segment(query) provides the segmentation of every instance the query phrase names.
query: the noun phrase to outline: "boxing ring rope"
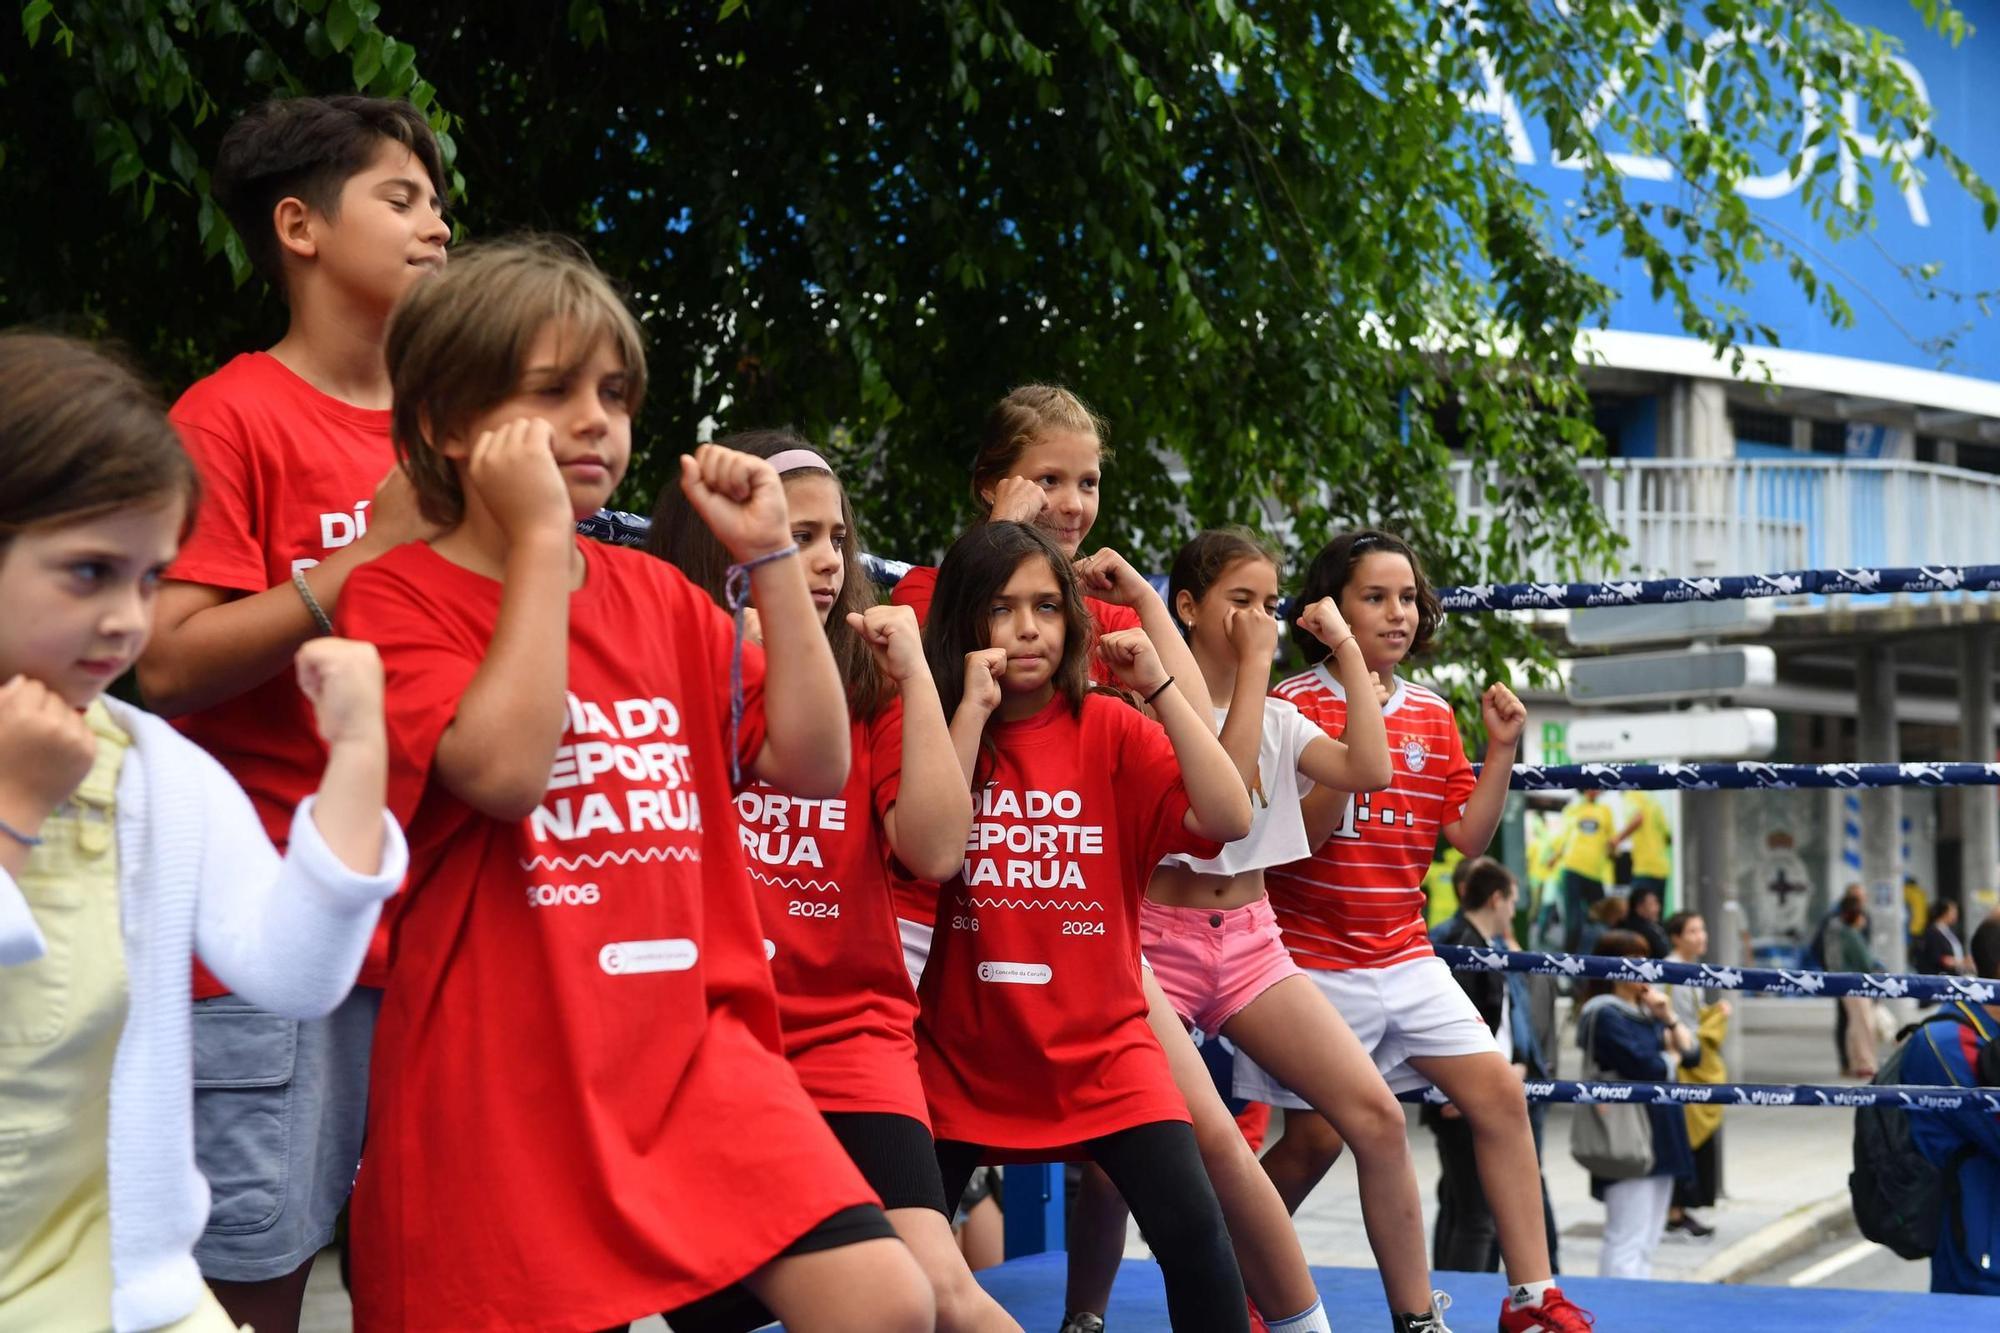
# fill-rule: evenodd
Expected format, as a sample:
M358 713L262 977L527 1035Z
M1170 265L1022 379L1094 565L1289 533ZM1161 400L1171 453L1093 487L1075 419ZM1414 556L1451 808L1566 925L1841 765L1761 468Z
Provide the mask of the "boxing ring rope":
M1848 1109L1875 1106L1919 1112L1971 1112L2000 1113L2000 1090L1981 1088L1873 1085L1839 1086L1721 1083L1715 1084L1553 1080L1527 1080L1524 1085L1529 1102L1593 1105L1610 1104L1667 1104ZM1399 1101L1445 1105L1449 1100L1435 1088L1427 1087L1398 1093Z
M1805 764L1742 761L1718 763L1597 763L1562 765L1515 765L1509 786L1518 791L1625 790L1696 790L1753 789L1757 790L1852 789L1913 786L1936 787L2000 785L2000 763L1954 762L1924 763L1835 763Z
M1469 613L1515 610L1573 609L1685 602L1710 602L1804 595L1885 595L1898 593L1985 592L2000 590L2000 565L1954 566L1934 566L1785 571L1771 574L1566 583L1523 583L1442 587L1436 590L1445 611Z
M1585 979L1696 986L1705 989L1766 993L1798 998L1833 998L1844 996L1936 1002L1964 999L1977 1004L2000 1003L2000 982L1958 976L1891 974L1865 974L1693 964L1664 959L1613 957L1438 945L1434 952L1455 971L1507 972Z

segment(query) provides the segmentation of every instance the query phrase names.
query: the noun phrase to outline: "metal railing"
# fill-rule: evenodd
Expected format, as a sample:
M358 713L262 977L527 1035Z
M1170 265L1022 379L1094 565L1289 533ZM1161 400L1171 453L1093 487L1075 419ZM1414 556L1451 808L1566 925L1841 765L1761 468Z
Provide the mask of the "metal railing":
M2000 476L1913 462L1801 458L1797 459L1678 460L1637 459L1582 462L1578 467L1611 525L1628 543L1615 561L1578 573L1583 579L1684 576L1802 568L1840 568L2000 561ZM1483 477L1462 461L1452 471L1460 513L1476 526L1492 520ZM1551 580L1562 576L1553 554L1534 556L1527 569L1507 572L1511 579Z

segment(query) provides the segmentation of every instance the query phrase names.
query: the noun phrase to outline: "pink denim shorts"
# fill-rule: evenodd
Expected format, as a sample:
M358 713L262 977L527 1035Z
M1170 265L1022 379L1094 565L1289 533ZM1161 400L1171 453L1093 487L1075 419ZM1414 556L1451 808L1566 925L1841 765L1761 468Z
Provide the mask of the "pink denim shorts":
M1182 1021L1210 1036L1274 984L1302 971L1291 958L1267 898L1228 910L1160 906L1148 900L1141 903L1140 929L1143 951L1163 989Z

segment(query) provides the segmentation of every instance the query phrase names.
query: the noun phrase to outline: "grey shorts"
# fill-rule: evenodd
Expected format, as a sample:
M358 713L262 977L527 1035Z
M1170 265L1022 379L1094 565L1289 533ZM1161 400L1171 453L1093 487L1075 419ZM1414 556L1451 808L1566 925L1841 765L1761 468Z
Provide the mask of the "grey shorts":
M337 1218L349 1197L359 1164L366 1110L370 1049L382 992L358 987L330 1016L302 1023L267 1013L232 995L194 1002L193 1022L194 1112L197 1165L211 1185L212 1203L208 1226L194 1253L205 1279L251 1283L281 1277L297 1269L332 1240Z

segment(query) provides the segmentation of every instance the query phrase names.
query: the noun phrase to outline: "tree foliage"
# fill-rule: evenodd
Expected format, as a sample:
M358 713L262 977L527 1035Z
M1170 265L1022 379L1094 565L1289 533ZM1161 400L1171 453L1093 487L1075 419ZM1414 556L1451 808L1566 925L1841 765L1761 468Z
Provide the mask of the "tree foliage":
M1799 164L1802 197L1832 237L1866 225L1876 174L1942 169L1996 213L1995 193L1934 138L1889 42L1845 21L1831 0L1709 0L1699 15L1646 0L1351 0L1339 6L1223 0L914 0L761 2L379 5L372 0L32 0L4 72L11 113L0 139L11 197L30 201L0 238L0 319L74 318L133 343L174 387L276 332L281 311L246 279L240 248L208 200L204 167L229 116L267 94L354 87L416 99L452 146L463 235L537 226L579 234L632 295L651 336L654 382L630 494L639 505L697 429L794 422L842 454L876 550L933 555L966 520L965 468L984 407L1013 383L1051 377L1075 385L1110 420L1115 456L1099 535L1156 560L1197 522L1282 523L1305 555L1329 528L1368 516L1410 531L1443 581L1507 576L1539 549L1602 568L1612 544L1573 463L1599 448L1573 347L1609 298L1572 260L1588 233L1614 234L1693 335L1725 349L1771 339L1735 303L1772 257L1837 321L1853 315L1805 246L1768 228L1735 188L1770 153ZM1518 175L1479 93L1497 75L1559 151L1582 161L1583 208L1560 216ZM1674 209L1630 201L1610 154L1624 148L1671 160L1685 187ZM1844 195L1830 166L1857 134L1919 144L1913 160L1855 161L1861 189ZM1504 520L1475 531L1462 523L1447 465L1466 457ZM1462 655L1526 652L1524 634L1501 622L1449 640ZM1933 30L1957 41L1966 24L1943 0L1918 0ZM1801 100L1817 102L1816 142L1799 142Z

